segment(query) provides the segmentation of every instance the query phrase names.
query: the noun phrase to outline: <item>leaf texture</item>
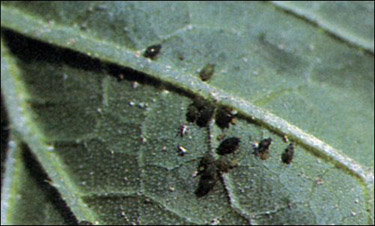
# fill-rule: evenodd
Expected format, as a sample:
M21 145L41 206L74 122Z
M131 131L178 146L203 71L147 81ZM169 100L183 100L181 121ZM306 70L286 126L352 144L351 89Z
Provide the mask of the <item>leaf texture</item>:
M373 126L374 74L373 54L335 38L309 22L268 3L119 3L7 3L2 3L2 26L17 32L2 29L2 87L13 128L30 147L78 221L111 224L298 224L373 224L373 200L374 130ZM238 153L230 154L230 158L239 160L239 166L224 175L209 194L201 198L194 196L200 179L194 176L201 158L208 152L218 158L214 151L220 144L217 137L224 133L228 137L240 137L241 143ZM226 106L237 110L237 123L221 130L213 121L205 128L186 122L186 112L196 96L205 98L217 106ZM254 143L269 137L273 138L269 159L263 161L252 154ZM281 156L288 144L283 141L284 135L297 144L293 161L289 166L281 162ZM143 58L142 53L149 45L162 44L161 53L154 59ZM215 64L215 72L209 80L201 81L198 74L206 64ZM177 136L183 124L189 128L184 136ZM183 157L178 154L177 146L184 147L188 151Z

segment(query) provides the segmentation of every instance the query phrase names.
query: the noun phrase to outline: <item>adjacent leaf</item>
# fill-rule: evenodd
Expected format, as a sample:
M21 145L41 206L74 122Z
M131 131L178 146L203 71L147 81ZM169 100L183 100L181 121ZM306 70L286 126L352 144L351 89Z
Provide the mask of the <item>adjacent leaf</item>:
M352 2L348 1L336 2L315 2L311 1L287 2L280 2L274 1L273 3L284 8L309 19L315 22L320 26L343 39L360 46L374 53L374 20L370 19L374 12L374 5L371 1ZM358 26L359 22L362 25Z
M66 3L41 3L33 4L3 3L2 8L2 25L26 35L83 53L96 59L33 41L9 32L2 32L12 55L2 49L2 85L13 125L35 154L78 220L85 220L96 223L178 223L283 224L373 223L373 175L371 169L374 165L373 120L373 55L357 49L320 31L309 23L265 3L175 3L171 4L125 3ZM220 145L216 138L221 133L242 138L238 155L231 157L240 159L239 166L228 173L209 195L198 199L194 193L200 179L192 177L201 157ZM223 131L213 124L206 128L189 125L189 134L182 138L175 135L185 122L186 112L192 96L202 96L219 105L231 106L239 112L238 123ZM270 159L262 161L251 154L253 142L267 137L274 139ZM281 140L285 134L298 144L295 158L289 167L280 162L281 154L288 145ZM141 53L147 46L162 43L161 55L153 60L143 58ZM215 73L207 83L200 81L198 73L207 64L216 64ZM179 156L176 149L178 144L190 151L183 157ZM132 68L148 74L142 74L110 63Z
M8 139L8 132L9 134L8 125L8 118L6 113L5 106L3 103L3 99L1 95L1 185L3 180L4 165L3 162L4 164L6 154L6 150Z
M19 224L75 224L75 219L67 206L62 200L55 188L48 184L48 178L33 157L25 145L22 144L17 140L12 139L9 143L9 152L6 164L6 172L4 182L4 189L1 198L1 221L2 225Z

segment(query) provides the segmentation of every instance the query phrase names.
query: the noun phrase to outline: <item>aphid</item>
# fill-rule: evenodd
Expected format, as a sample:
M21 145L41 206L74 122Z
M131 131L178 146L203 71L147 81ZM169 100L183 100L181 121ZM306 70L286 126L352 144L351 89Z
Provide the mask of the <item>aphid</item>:
M213 116L215 111L215 107L213 105L209 104L208 104L200 110L200 112L199 117L198 117L196 122L199 127L205 127L209 123Z
M190 122L195 123L197 119L199 116L199 111L197 107L193 104L189 105L189 106L187 110L186 118L188 122Z
M227 128L229 128L230 123L231 123L234 118L234 115L232 114L232 110L226 107L219 107L217 111L215 117L215 121L218 126L222 129Z
M269 158L269 148L272 143L272 139L270 138L266 138L268 139L263 139L258 145L258 146L255 150L256 155L257 155L263 160L265 160Z
M177 133L177 137L179 134L181 138L182 137L187 133L188 127L187 125L183 124Z
M221 143L217 149L217 153L221 155L229 154L235 151L239 148L240 143L240 139L236 137L230 137L232 138L228 138L221 142Z
M289 141L288 136L286 135L283 136L283 141L286 143L290 142Z
M216 165L219 171L225 173L229 172L232 169L237 166L238 166L238 159L230 160L227 158L223 157L216 161Z
M208 64L200 71L199 75L202 81L206 81L210 79L213 75L215 71L215 65L213 64Z
M125 77L124 74L120 73L118 76L118 81L120 81L124 80Z
M218 180L217 169L216 165L213 163L207 165L201 176L197 190L195 192L196 196L199 198L204 196L208 194L213 188Z
M210 154L206 154L201 160L198 166L197 175L197 176L201 174L206 170L208 165L214 164L215 160L215 158Z
M234 125L236 125L238 122L237 118L232 118L231 122L230 123Z
M145 51L143 55L144 57L149 58L153 60L155 59L160 52L160 51L162 47L160 44L156 44L158 45L153 45L148 47Z
M221 134L217 136L217 140L220 141L222 141L225 137L227 135L223 134Z
M289 144L287 148L285 150L281 157L283 163L290 164L292 162L294 155L294 143L290 143L292 144Z
M201 127L205 127L212 118L215 111L215 106L208 101L205 100L199 97L195 98L193 103L189 105L188 110L186 116L188 122L192 122L197 124L197 125Z
M180 156L184 156L188 151L187 149L180 145L177 146L178 152L178 153Z

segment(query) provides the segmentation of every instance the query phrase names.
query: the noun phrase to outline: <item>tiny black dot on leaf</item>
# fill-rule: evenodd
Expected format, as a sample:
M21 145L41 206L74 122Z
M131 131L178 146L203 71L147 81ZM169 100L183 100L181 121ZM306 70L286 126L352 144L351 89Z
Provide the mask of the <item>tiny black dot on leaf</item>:
M213 75L215 71L215 65L213 64L208 64L200 71L199 75L202 81L206 81L210 79Z
M144 57L149 58L153 60L155 59L160 52L160 51L162 47L160 44L156 44L158 45L153 45L148 47L145 51L143 55Z
M258 147L256 148L255 153L263 160L265 160L269 158L269 150L271 143L272 145L272 139L270 138L266 138L268 139L264 139L260 142Z
M291 145L290 143L286 149L285 149L284 153L283 153L281 158L283 163L288 164L290 164L292 162L294 155L294 145L292 142Z

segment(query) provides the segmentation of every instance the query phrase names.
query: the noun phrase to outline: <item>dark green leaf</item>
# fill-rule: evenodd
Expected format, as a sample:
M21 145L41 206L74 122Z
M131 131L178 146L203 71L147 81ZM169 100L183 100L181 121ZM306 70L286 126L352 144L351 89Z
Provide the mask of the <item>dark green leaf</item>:
M31 225L76 224L76 220L54 187L48 183L52 183L31 154L26 145L22 144L18 141L12 139L9 143L9 151L6 163L6 171L1 199L1 223L7 225L27 224Z
M99 223L133 223L204 224L209 223L298 224L373 224L374 108L374 55L355 46L357 42L339 39L307 20L267 3L125 3L121 2L101 3L54 3L2 3L2 26L53 45L37 42L8 31L1 32L6 44L2 48L2 86L13 127L30 147L79 221ZM202 156L211 151L213 155L220 142L215 138L223 133L228 137L240 137L241 141L238 153L229 157L239 160L239 166L224 175L212 191L199 199L194 193L199 183L199 177L193 177ZM224 131L211 122L206 129L186 122L186 111L196 96L206 98L213 104L238 111L237 122ZM268 137L272 138L269 159L263 161L252 154L254 143ZM296 143L295 157L289 166L281 162L281 156L288 144L283 141L285 134ZM199 71L208 63L215 64L215 74L207 84L199 79ZM156 43L163 45L157 59L152 60L142 57L143 50ZM190 128L184 137L176 135L184 123ZM186 148L187 152L183 157L178 154L177 146ZM368 21L374 20L373 12L368 15Z

